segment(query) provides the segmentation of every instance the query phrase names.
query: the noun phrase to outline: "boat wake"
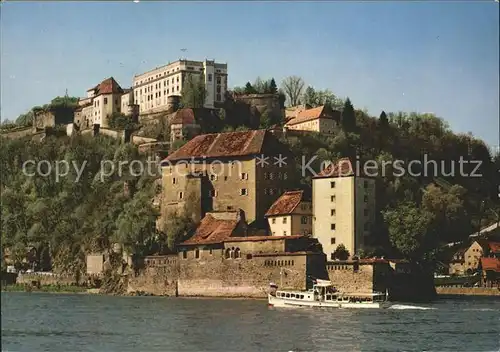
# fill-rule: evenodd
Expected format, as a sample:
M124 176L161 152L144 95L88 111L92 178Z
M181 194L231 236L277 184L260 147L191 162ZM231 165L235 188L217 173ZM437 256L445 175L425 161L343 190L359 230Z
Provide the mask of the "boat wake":
M408 305L397 304L389 307L388 309L405 310L432 310L437 309L432 307L427 307Z

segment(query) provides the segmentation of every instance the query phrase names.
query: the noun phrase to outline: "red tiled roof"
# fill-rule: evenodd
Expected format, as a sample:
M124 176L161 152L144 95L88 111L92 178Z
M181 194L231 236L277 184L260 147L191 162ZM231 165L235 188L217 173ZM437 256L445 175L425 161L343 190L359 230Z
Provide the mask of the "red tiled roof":
M225 239L224 242L240 242L250 241L252 242L257 241L276 240L291 239L295 239L304 238L308 236L299 235L283 236L272 236L268 235L270 236L259 236L237 237L233 237Z
M500 272L500 258L493 258L483 257L482 259L481 257L481 262L482 270L489 270L497 272Z
M193 236L187 240L181 243L181 245L213 244L217 243L221 243L233 235L234 231L240 222L238 220L234 220L216 219L213 215L207 214L202 220L195 232Z
M192 139L187 143L167 157L164 161L175 161L189 159L193 157L205 157L209 158L222 157L237 157L252 155L261 154L264 141L266 134L266 130L253 130L247 131L199 135Z
M300 203L303 199L304 191L298 190L300 191L290 191L286 192L277 199L271 206L265 215L266 216L273 216L291 214Z
M196 124L195 115L193 109L188 108L184 108L175 112L171 121L171 124L181 124L183 125Z
M340 111L332 110L325 105L317 107L300 111L299 112L296 117L287 122L287 125L293 125L313 120L321 118L332 119L336 119L336 120L340 119Z
M123 90L115 80L112 76L102 81L101 83L90 89L88 91L96 90L95 95L104 94L121 93L125 92Z
M342 158L337 161L332 163L320 172L315 178L334 177L343 177L352 176L356 174L352 163L349 158Z

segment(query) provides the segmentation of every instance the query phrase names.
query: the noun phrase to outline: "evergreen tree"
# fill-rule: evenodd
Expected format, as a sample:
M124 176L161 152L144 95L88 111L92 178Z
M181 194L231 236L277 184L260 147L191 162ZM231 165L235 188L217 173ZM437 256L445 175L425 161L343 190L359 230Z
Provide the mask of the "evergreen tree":
M273 79L272 77L269 85L270 93L275 94L279 91L278 90L274 77Z
M378 122L381 129L386 129L389 125L388 117L387 116L385 112L386 111L382 111L380 115L379 120Z
M246 93L244 94L254 94L256 93L255 89L250 82L247 82L245 86L244 92Z
M342 128L347 132L354 132L354 131L356 127L356 120L354 108L349 98L347 98L344 104L344 107L342 113L342 121L341 119Z

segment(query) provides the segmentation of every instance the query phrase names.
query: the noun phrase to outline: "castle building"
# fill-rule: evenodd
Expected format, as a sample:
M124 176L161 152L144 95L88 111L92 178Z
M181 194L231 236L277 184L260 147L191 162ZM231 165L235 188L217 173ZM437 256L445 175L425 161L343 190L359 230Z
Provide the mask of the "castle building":
M184 80L189 73L199 78L202 73L205 81L206 93L205 108L214 108L216 103L223 103L227 87L227 64L217 63L212 60L199 61L185 60L179 60L135 76L133 80L133 84L135 104L139 104L139 113L151 113L167 109L167 97L174 95L181 95Z
M195 221L199 221L207 211L230 211L243 210L249 223L258 220L263 220L267 210L285 189L294 182L294 160L288 148L270 133L264 130L245 131L199 135L189 141L162 161L162 192L161 217L166 218L172 213L189 212Z
M104 80L99 84L87 90L87 97L79 100L77 109L75 111L74 124L82 128L91 128L95 125L102 127L109 127L109 119L113 113L122 113L126 115L132 115L137 113L137 109L132 100L133 94L131 89L123 90L113 77Z
M312 204L311 200L306 198L302 190L296 191L289 191L280 196L276 201L269 209L266 214L268 221L271 233L274 236L280 236L301 235L310 236L312 233Z
M331 134L334 132L335 128L340 122L341 114L339 111L331 109L328 105L324 105L315 108L307 109L300 107L296 109L295 115L288 115L292 118L285 124L285 128L291 130L306 131L321 132L319 133Z
M319 240L327 257L331 259L331 255L339 245L343 244L352 256L369 244L372 228L375 221L375 180L367 177L361 177L352 162L348 159L341 159L331 164L314 177L312 182L313 188L313 236Z
M201 127L197 122L195 118L195 110L188 108L184 108L174 112L170 124L170 135L172 143L178 140L183 140L196 135L199 134Z

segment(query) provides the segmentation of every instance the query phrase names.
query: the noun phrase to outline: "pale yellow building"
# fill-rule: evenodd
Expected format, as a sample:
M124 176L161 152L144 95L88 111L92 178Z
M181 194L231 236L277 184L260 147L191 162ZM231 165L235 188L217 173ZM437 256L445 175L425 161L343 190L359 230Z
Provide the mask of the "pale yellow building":
M309 109L304 109L300 107L296 110L296 117L292 118L285 124L285 128L292 130L318 132L328 134L334 133L336 127L340 122L341 113L339 111L333 110L327 105Z
M161 214L163 219L167 219L173 212L181 213L187 210L197 222L209 211L232 211L243 210L249 223L258 220L264 221L265 213L293 180L295 168L289 149L270 133L264 130L247 131L200 135L189 141L162 161L162 194ZM274 158L280 155L288 159L285 165L276 163ZM260 162L262 154L268 158L265 164ZM160 229L163 220L159 219Z
M134 97L135 103L139 105L139 113L147 113L165 110L167 107L167 97L174 95L181 95L183 83L188 74L196 76L204 75L206 93L205 108L214 108L216 103L223 103L227 87L227 64L217 63L212 60L199 61L185 60L179 60L135 76L133 80Z
M355 165L348 159L341 159L330 165L313 178L313 236L319 240L326 255L329 259L339 244L343 244L352 256L369 244L372 228L375 221L375 179L357 176Z
M312 233L312 204L311 200L306 198L303 190L285 192L269 209L266 214L272 236L278 236L303 235L310 236Z
M87 92L87 97L81 98L78 102L78 106L75 112L74 123L82 129L91 128L95 125L102 127L109 127L109 119L113 113L122 113L126 115L132 115L137 113L137 108L133 102L133 94L131 89L123 90L113 77L104 80L99 84L91 88Z
M484 251L483 247L478 241L474 241L469 248L465 251L464 256L464 269L465 273L470 273L476 271L478 268L480 263L480 259L483 255Z

